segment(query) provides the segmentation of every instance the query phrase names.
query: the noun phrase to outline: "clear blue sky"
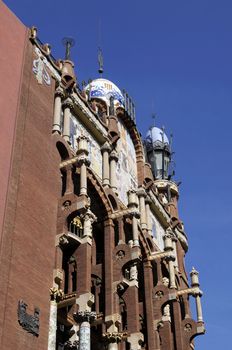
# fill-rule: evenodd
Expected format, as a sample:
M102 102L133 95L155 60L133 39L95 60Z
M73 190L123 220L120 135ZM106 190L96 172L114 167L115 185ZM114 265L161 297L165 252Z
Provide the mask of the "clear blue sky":
M231 159L232 93L232 4L231 0L167 0L69 1L57 1L6 0L5 2L27 26L34 25L38 27L40 40L52 44L52 54L57 58L63 57L64 49L61 44L62 37L71 35L77 41L72 53L79 82L97 77L97 66L96 51L100 40L104 55L105 71L104 76L113 81L121 88L126 88L135 101L136 105L138 127L144 135L151 123L151 116L153 109L158 115L157 124L174 133L174 144L176 168L176 179L181 181L180 215L184 222L189 239L189 252L187 256L187 267L189 271L193 265L200 271L201 288L205 291L202 300L207 333L196 340L196 349L208 350L229 349L232 325L231 318L232 309L231 296L231 272L228 267L231 254L231 233L232 222L231 179L232 163ZM99 21L101 25L101 37L99 40Z

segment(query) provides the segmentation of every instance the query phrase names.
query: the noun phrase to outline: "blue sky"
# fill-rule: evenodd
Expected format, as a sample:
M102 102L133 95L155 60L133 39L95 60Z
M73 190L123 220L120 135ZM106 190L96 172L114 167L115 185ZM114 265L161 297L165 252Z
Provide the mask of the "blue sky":
M77 42L71 53L74 61L79 82L97 77L97 49L100 40L104 55L105 77L113 81L121 88L125 88L135 101L138 127L144 136L152 121L151 116L153 111L157 113L157 126L165 125L167 132L173 132L176 169L176 179L182 182L180 189L180 215L184 222L189 239L189 251L186 261L188 271L193 266L200 271L201 288L205 291L202 300L207 333L196 340L196 349L208 349L229 348L232 325L231 318L232 307L231 298L231 273L228 268L231 251L231 228L232 224L231 179L232 163L231 159L232 77L232 47L231 43L232 31L232 2L224 0L142 0L119 0L115 2L105 1L55 1L7 0L5 2L27 26L34 25L38 27L40 40L51 44L53 55L57 58L63 57L64 51L61 42L63 36L72 36ZM99 36L99 22L102 30Z

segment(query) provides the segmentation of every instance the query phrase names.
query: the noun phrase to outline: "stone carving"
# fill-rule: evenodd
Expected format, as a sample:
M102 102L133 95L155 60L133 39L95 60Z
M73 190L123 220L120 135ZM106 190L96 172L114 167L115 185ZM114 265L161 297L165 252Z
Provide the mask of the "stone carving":
M191 324L189 323L187 323L184 328L185 331L187 332L191 332L192 328Z
M89 322L89 323L93 322L96 318L96 312L88 311L80 311L76 313L73 316L76 322L80 323L85 322Z
M107 332L102 334L103 340L104 342L109 343L118 343L122 341L123 340L124 340L128 337L128 333L126 332Z
M130 269L130 280L137 280L138 278L138 273L136 264L135 264L131 266Z
M67 245L69 242L66 235L65 234L61 236L60 236L59 240L59 244L60 246Z
M163 297L164 293L161 291L157 291L155 294L155 298L157 299L161 299Z
M63 299L64 294L62 290L55 287L51 287L53 288L50 288L50 294L51 300L58 302Z
M50 84L51 86L51 79L48 72L46 68L46 66L42 57L39 57L33 61L33 71L39 84L43 84L44 83L49 86Z
M167 287L169 286L169 279L167 277L163 277L162 280L163 285Z
M125 256L125 252L123 250L119 250L116 255L116 260L122 260Z
M35 336L39 336L39 323L40 309L36 307L34 310L34 315L31 315L27 313L27 307L28 305L22 300L21 299L18 303L18 321L19 323L22 327L24 329Z

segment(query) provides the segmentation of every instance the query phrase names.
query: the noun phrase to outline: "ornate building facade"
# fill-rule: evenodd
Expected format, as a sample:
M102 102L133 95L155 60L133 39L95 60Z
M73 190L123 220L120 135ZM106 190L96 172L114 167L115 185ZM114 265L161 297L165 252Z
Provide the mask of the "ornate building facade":
M0 349L66 350L70 349L87 350L190 350L194 349L194 337L205 332L202 314L198 272L193 268L189 279L183 263L188 248L187 237L178 213L178 187L169 174L169 169L171 154L170 143L163 130L152 126L143 142L136 125L134 105L128 95L108 80L100 78L92 81L80 90L71 60L54 60L49 44L42 44L38 38L36 28L27 29L0 1L0 32L5 34L0 40L3 62L1 68L1 148L0 153L2 190L0 208L1 245L0 250L0 312ZM196 321L191 317L190 298L196 299Z

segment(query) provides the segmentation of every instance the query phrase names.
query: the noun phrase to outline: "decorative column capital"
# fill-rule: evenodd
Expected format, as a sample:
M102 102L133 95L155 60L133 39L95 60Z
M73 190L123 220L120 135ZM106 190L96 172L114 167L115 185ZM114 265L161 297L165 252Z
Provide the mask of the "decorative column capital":
M122 341L127 339L128 335L129 336L127 332L106 332L102 334L103 341L108 344L111 343L118 343Z
M50 295L51 301L59 302L59 301L63 299L64 293L62 290L55 287L51 287L53 288L50 288Z
M87 156L83 154L82 156L81 154L80 158L79 156L76 162L76 164L78 167L82 167L80 166L84 164L87 166L91 165L90 164L90 161L87 157Z
M69 108L70 110L74 108L74 104L71 98L69 97L67 98L63 101L63 107L65 108Z
M60 96L58 97L64 98L65 96L65 94L63 90L60 86L58 86L55 91L55 97Z
M110 160L115 160L117 162L119 158L118 155L118 154L114 149L110 154Z
M166 233L163 238L164 240L164 250L167 251L173 250L173 246L172 239L173 236L169 233L166 232Z
M131 189L127 192L128 196L128 207L133 207L137 208L138 206L138 201L136 191L133 189Z
M88 311L80 311L78 312L73 314L74 320L79 323L87 322L92 323L96 318L96 312Z
M142 187L140 187L137 192L138 197L142 197L146 198L147 195L145 189Z
M104 153L102 152L106 152L110 153L111 149L111 148L110 144L106 141L101 147L101 152Z
M199 279L199 272L193 267L190 273L191 281L191 286L194 287L198 287L200 286Z
M150 197L148 196L146 196L145 199L145 204L151 205L152 201Z
M81 153L83 153L87 155L88 155L89 151L88 149L89 139L88 137L82 134L83 135L80 135L77 139L77 149L76 153L77 155Z

